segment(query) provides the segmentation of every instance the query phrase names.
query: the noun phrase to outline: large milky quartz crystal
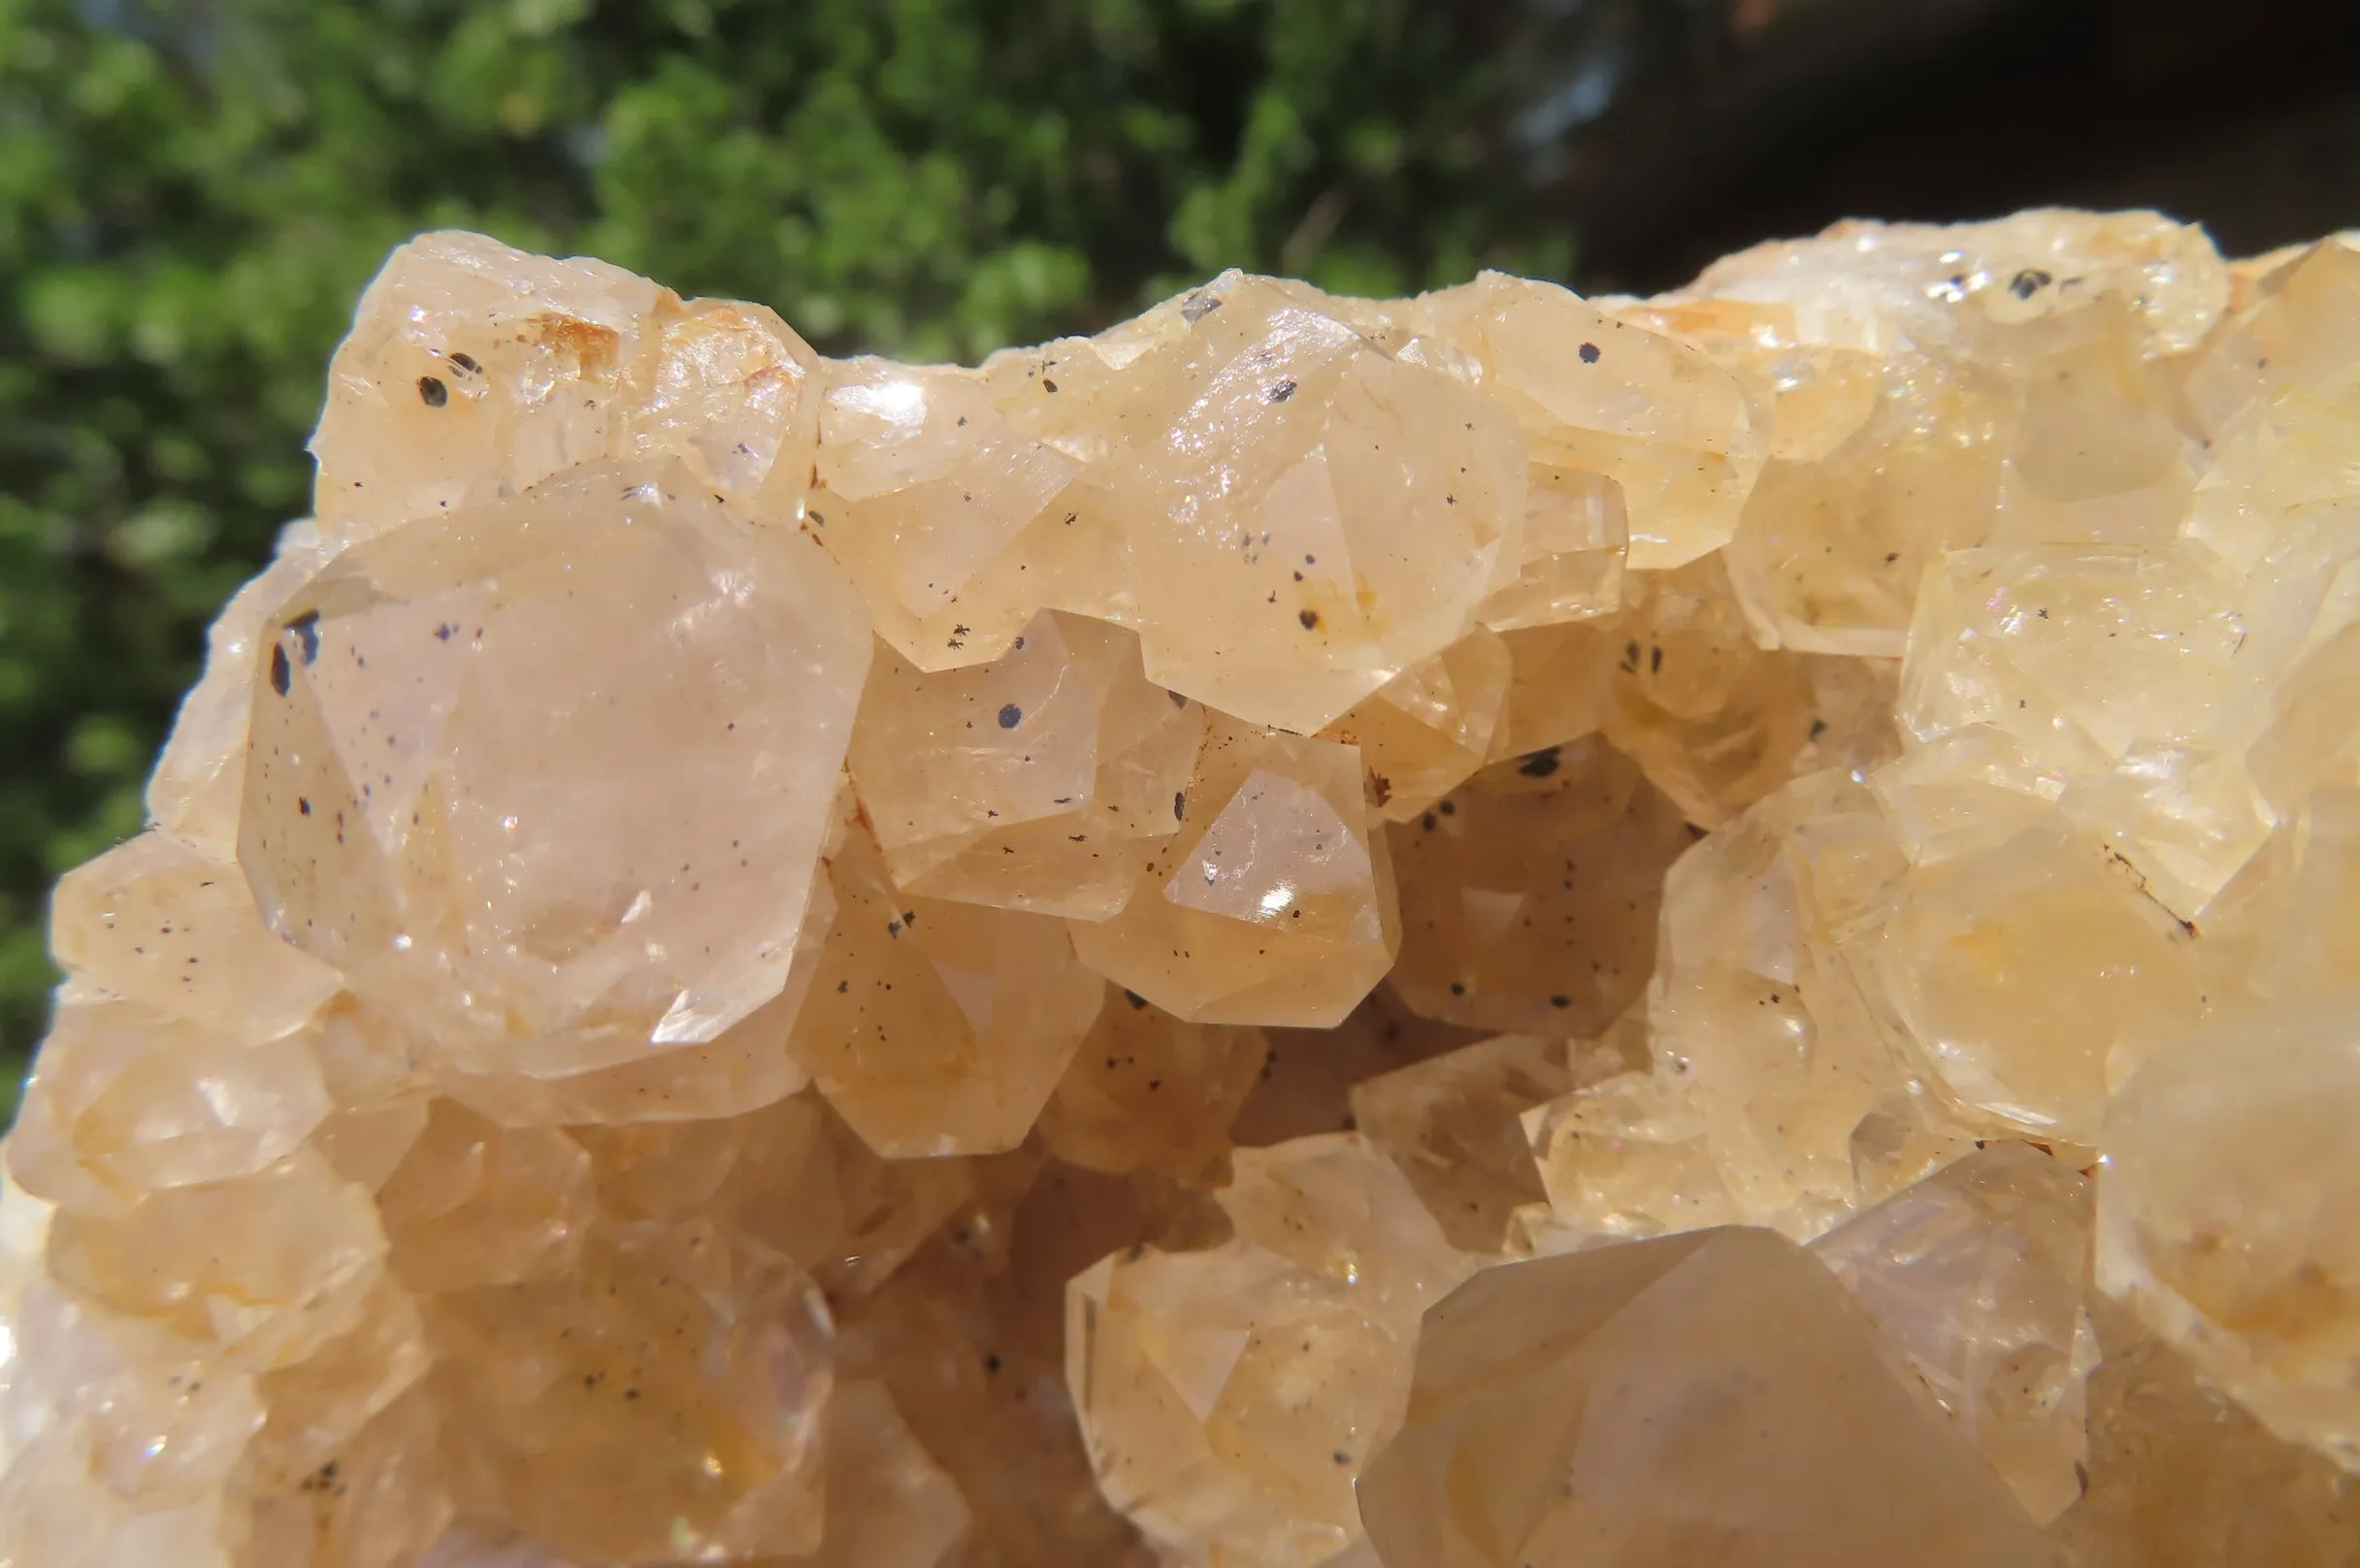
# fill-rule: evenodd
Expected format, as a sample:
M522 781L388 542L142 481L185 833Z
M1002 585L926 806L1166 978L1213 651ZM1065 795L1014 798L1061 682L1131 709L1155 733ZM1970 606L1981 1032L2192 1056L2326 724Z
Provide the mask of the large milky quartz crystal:
M1229 273L1110 330L954 368L819 357L773 312L448 233L396 250L330 368L314 510L224 610L149 789L150 829L64 877L51 906L61 986L0 1183L0 1568L1692 1568L1696 1564L2352 1568L2360 1562L2360 245L2339 238L2241 263L2159 215L2045 212L1952 229L1857 223L1731 257L1666 297L1596 300L1501 275L1391 303Z

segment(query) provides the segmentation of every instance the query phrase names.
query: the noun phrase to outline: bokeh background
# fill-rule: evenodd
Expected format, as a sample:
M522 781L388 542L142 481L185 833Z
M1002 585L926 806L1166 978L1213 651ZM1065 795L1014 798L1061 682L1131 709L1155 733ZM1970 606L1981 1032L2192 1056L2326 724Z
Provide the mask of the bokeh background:
M1228 265L1299 275L1336 291L1398 294L1498 267L1596 290L1670 287L1721 251L1853 215L1959 220L2042 203L2154 207L2206 224L2235 253L2360 225L2360 0L0 0L0 1087L1 1118L48 1011L45 891L58 873L142 827L141 786L216 607L310 498L306 436L352 301L390 246L422 227L468 226L539 250L598 253L682 290L771 302L824 351L970 358L1006 343L1100 327Z

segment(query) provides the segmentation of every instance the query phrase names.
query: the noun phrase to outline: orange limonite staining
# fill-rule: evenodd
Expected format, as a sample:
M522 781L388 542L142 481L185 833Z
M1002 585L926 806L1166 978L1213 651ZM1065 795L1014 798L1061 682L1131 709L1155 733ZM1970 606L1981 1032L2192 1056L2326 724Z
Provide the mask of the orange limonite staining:
M1502 275L1391 303L1229 272L1111 330L952 367L821 358L771 311L449 233L397 250L331 366L314 509L224 610L148 790L149 829L62 878L51 910L62 986L0 1177L0 1562L15 1568L1635 1568L1712 1561L2344 1568L2360 1559L2360 248L2337 239L2240 264L2158 215L2040 212L1958 228L1859 223L1734 255L1669 296L1596 300Z

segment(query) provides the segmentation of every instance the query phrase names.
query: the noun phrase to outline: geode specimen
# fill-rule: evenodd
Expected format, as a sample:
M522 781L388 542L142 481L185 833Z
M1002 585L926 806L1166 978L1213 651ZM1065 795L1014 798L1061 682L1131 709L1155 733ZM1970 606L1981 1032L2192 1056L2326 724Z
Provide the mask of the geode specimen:
M2047 212L1954 229L1857 224L1732 257L1662 299L1592 299L1502 276L1393 303L1229 273L1113 330L956 368L821 358L761 306L682 299L615 268L433 234L394 253L331 367L314 510L225 611L149 792L153 827L60 883L52 941L69 977L5 1157L0 1560L11 1568L553 1568L690 1562L877 1568L1687 1568L1709 1564L2311 1568L2360 1558L2360 250L2340 240L2239 264L2159 216Z

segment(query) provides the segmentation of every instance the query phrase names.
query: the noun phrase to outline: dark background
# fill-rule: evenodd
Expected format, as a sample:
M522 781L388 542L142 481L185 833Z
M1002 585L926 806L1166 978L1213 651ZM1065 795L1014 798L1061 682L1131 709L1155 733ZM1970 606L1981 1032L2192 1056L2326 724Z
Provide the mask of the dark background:
M598 253L682 289L771 302L824 349L970 358L1003 343L1101 326L1228 264L1302 275L1337 291L1400 294L1496 266L1604 291L1670 287L1723 251L1852 215L1963 220L2038 204L2153 207L2205 224L2236 254L2360 224L2360 5L2350 0L0 0L0 1062L21 1060L47 1013L44 891L59 872L140 829L140 787L216 605L309 502L303 439L316 413L324 360L385 249L424 226L467 225L535 248Z

